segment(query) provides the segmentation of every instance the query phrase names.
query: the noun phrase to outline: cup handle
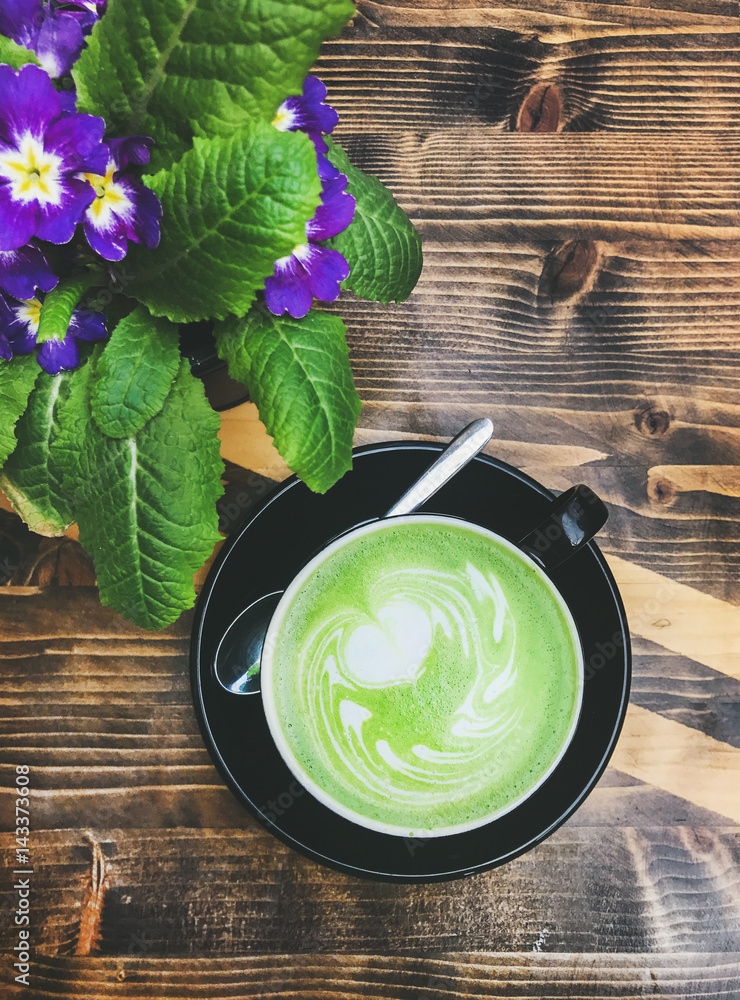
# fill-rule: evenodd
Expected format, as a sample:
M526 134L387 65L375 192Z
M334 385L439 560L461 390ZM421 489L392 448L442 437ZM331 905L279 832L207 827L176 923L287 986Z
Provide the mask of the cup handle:
M543 568L549 571L555 568L588 543L605 523L608 517L608 511L602 500L587 486L582 484L571 487L553 501L548 517L532 531L520 540L518 544L521 549Z

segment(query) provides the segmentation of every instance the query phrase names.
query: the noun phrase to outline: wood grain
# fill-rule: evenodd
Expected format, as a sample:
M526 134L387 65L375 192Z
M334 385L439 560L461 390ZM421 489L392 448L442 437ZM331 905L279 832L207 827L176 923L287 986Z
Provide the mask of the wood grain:
M628 24L612 37L584 38L578 27L557 46L544 41L534 32L514 33L487 27L476 30L457 27L444 32L416 27L372 27L363 21L323 47L317 70L329 89L329 100L339 113L341 130L371 134L389 133L400 143L411 131L441 129L465 123L471 130L485 124L507 131L515 128L525 96L533 85L556 85L563 105L559 128L574 131L696 130L700 134L738 127L740 120L740 39L737 4L732 2L733 28L729 34L677 30L664 34L632 30Z
M565 826L531 852L497 870L457 882L413 886L372 882L335 873L296 854L250 820L235 827L149 828L38 831L34 837L34 879L35 949L39 955L74 955L89 893L94 844L100 844L108 884L102 908L100 953L127 956L136 935L146 941L148 953L173 958L224 954L328 952L435 956L455 948L467 951L575 951L603 956L626 951L731 952L737 933L739 828L726 820L722 826L702 826L697 812L689 812L687 825L634 827L621 823ZM705 916L701 922L691 917L699 907ZM615 796L615 811L625 800L625 794ZM10 838L3 834L0 843L5 848Z
M740 750L718 741L702 733L633 704L629 708L620 739L611 762L617 769L641 780L679 795L685 794L687 787L692 801L704 808L719 812L740 824Z
M499 236L556 239L582 238L618 240L637 236L643 239L740 239L740 140L731 133L665 133L643 131L639 137L628 133L506 133L481 125L473 135L468 128L450 128L407 134L401 142L384 134L362 135L343 132L341 137L352 159L389 182L400 203L412 215L423 237L433 240L443 238L447 244L468 239L491 240Z
M740 749L740 686L736 680L699 664L687 657L681 657L650 641L635 638L633 645L637 667L632 678L631 703L704 733L724 743Z
M671 580L652 570L638 566L612 554L608 559L623 596L632 630L645 638L650 639L666 648L685 655L718 671L740 680L740 607L723 601ZM697 619L705 624L700 632L696 627Z
M733 0L675 0L648 7L630 0L602 3L570 3L565 5L556 0L517 0L516 7L506 7L474 0L360 0L357 11L369 25L418 25L437 28L466 27L509 28L519 32L538 31L555 43L582 34L588 36L607 36L611 31L641 33L656 27L673 31L682 27L695 27L735 32L737 11Z
M578 436L602 430L588 415L588 411L622 409L630 413L630 435L638 441L632 412L649 405L706 434L727 435L726 464L734 464L739 416L736 388L739 373L735 341L740 332L739 243L711 244L633 242L602 245L599 270L591 289L575 303L553 303L539 294L542 275L554 242L514 243L482 241L478 243L425 243L425 269L416 291L403 310L348 298L331 309L344 314L348 327L354 374L364 402L422 404L432 413L436 404L510 404L519 415L528 407L585 411L575 430ZM656 455L657 434L641 434ZM665 443L676 445L674 423Z
M653 466L648 471L648 494L658 502L673 505L680 494L687 492L708 492L730 497L740 497L740 466L707 465Z
M88 1000L112 996L135 1000L190 1000L195 996L232 1000L252 1000L265 996L314 1000L427 1000L455 1000L462 996L475 1000L508 998L524 1000L552 1000L565 996L588 1000L602 1000L606 997L634 1000L648 996L732 1000L740 968L736 953L718 957L701 953L676 956L671 954L592 956L582 954L512 953L450 953L434 958L405 958L336 954L317 955L295 954L173 961L141 955L148 948L147 938L132 939L130 953L117 958L85 960L43 958L38 964L38 1000L63 996L69 1000ZM9 996L20 993L11 984Z

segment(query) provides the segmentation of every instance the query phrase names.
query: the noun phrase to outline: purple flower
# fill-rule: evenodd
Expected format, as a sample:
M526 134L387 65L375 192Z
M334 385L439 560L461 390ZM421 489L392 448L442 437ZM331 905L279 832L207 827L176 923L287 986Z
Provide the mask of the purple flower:
M52 338L38 344L38 331L42 303L38 298L17 302L0 295L0 336L4 335L15 355L29 354L38 346L37 360L40 366L50 374L55 375L62 371L75 369L80 360L79 340L92 341L103 339L107 334L104 314L80 308L74 311L67 332L63 338Z
M29 245L17 250L0 251L0 290L15 298L22 299L30 299L34 297L37 288L46 293L58 284L58 279L51 269L42 251L33 245Z
M354 216L356 204L354 197L345 191L348 182L347 175L338 173L336 177L322 182L322 190L321 201L313 218L306 224L306 235L311 242L318 242L332 238L345 230L351 222Z
M67 90L62 90L58 92L61 108L61 112L63 116L75 114L76 112L76 104L77 98L76 89L72 88Z
M310 75L305 78L302 96L289 96L281 105L272 124L281 131L292 131L299 130L311 135L321 135L321 133L331 133L338 122L337 112L330 106L324 103L327 93L327 88L317 77Z
M287 97L279 107L272 124L281 132L305 132L316 148L316 162L321 180L333 180L339 176L339 172L326 155L329 149L322 136L332 131L339 120L339 116L330 104L323 104L326 97L326 87L317 76L307 76L303 85L303 94L299 97Z
M333 237L346 229L354 217L355 199L345 191L348 178L331 164L325 154L328 148L321 134L331 132L337 123L338 117L334 109L324 103L327 92L323 82L310 75L305 82L302 96L288 98L281 106L273 123L279 130L300 130L308 134L316 146L318 175L322 183L321 201L314 216L306 225L307 243L296 246L291 254L276 261L274 274L266 280L264 292L266 305L276 315L288 313L296 319L307 315L314 297L323 301L334 301L340 293L340 283L349 276L349 267L344 257L336 251L315 244Z
M123 139L110 141L107 168L104 174L87 172L81 175L92 187L95 197L84 213L83 230L91 248L106 260L117 261L122 260L128 250L128 239L152 249L158 245L160 236L161 204L155 194L147 187L121 172L129 164L142 164L148 162L152 140L143 136L131 136Z
M11 38L19 44L35 52L43 68L54 78L65 75L79 56L84 44L84 32L79 13L71 14L53 8L42 0L0 0L0 33Z
M281 105L272 123L280 131L302 131L309 135L316 149L319 176L322 180L333 179L339 174L338 169L331 164L326 155L328 148L322 137L322 133L330 134L338 122L338 114L331 106L324 103L327 93L326 87L319 78L309 75L304 82L303 95L288 97Z
M286 311L295 318L301 318L310 310L312 298L333 302L340 294L340 282L349 276L349 267L344 257L337 251L314 245L313 241L326 240L344 230L352 220L355 209L355 199L344 191L348 178L340 173L335 180L324 183L321 203L314 217L306 226L307 244L296 246L292 254L277 261L274 274L265 282L265 300L270 311L279 316Z
M154 144L154 140L150 137L139 135L132 135L123 138L107 140L106 144L110 152L110 157L114 160L117 170L125 170L130 164L143 165L149 163L151 152L151 148Z
M36 66L26 65L16 73L7 65L0 67L0 250L13 250L25 245L34 236L58 244L69 242L82 213L96 196L90 185L76 176L81 171L104 172L108 153L102 141L105 125L103 119L81 114L64 114L61 101L47 74Z
M11 360L13 356L12 348L8 339L4 333L0 332L0 358L7 361Z
M108 0L70 0L64 3L57 0L0 0L0 33L36 53L42 66L53 79L68 74L82 51L85 38L106 8Z
M274 274L266 280L264 292L266 305L274 315L281 315L287 311L294 318L303 318L310 309L314 297L323 301L334 301L340 293L340 282L349 276L349 267L344 257L336 251L308 243L295 247L292 254L276 261Z

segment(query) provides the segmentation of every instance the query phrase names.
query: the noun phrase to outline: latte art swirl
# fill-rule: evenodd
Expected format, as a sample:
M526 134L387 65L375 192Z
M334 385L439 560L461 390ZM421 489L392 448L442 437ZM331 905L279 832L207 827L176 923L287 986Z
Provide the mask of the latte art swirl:
M578 715L582 683L580 648L569 611L542 573L514 547L483 529L436 515L414 515L376 523L334 543L302 571L285 594L271 624L262 665L263 696L268 722L278 747L298 778L331 808L376 830L431 837L479 825L516 804L542 782L566 748Z
M499 582L491 573L487 577L469 563L458 574L432 573L410 568L385 574L369 587L367 612L345 607L320 625L308 638L305 648L305 710L317 745L325 746L327 767L333 753L357 782L394 801L432 806L482 780L481 762L518 724L524 707L501 696L516 683L516 626ZM409 701L405 716L412 714L418 686L427 672L441 674L452 657L468 682L431 718L416 712L412 734L388 726L385 692L392 687L399 688L394 702ZM442 679L429 676L426 682L438 685ZM488 628L479 630L478 620L486 621Z

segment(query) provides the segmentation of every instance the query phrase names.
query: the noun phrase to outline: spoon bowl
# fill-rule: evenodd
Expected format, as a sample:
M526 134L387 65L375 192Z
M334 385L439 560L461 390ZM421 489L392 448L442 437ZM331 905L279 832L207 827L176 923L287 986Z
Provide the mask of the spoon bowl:
M264 595L250 605L231 623L220 642L215 655L215 675L222 687L232 694L245 695L260 693L259 671L260 659L268 626L283 593L279 591Z

